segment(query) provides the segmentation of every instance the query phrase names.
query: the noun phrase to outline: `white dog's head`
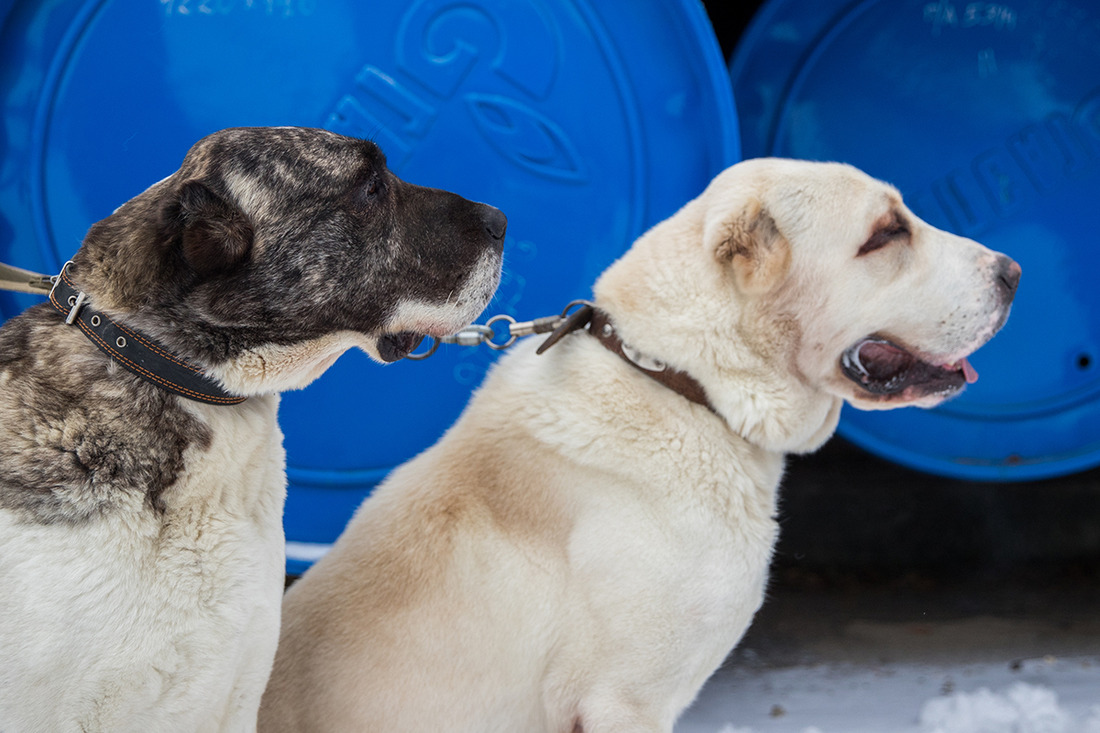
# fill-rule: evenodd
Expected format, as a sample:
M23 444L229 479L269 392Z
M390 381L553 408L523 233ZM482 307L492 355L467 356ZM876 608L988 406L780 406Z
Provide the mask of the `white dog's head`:
M717 409L744 432L763 434L787 451L822 441L832 432L841 399L867 410L909 405L932 406L955 394L977 377L966 357L996 334L1007 318L1021 270L1015 262L972 241L938 230L913 215L893 188L847 165L761 158L737 164L716 177L703 194L641 238L632 251L606 273L597 287L597 296L607 301L628 341L700 379ZM645 308L657 310L661 326L634 317Z

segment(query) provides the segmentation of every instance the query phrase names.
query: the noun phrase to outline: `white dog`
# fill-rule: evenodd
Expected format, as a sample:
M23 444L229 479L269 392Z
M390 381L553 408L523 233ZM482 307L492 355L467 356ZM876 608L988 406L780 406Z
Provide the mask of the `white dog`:
M523 343L498 364L457 423L436 445L400 468L366 501L334 548L287 593L276 665L261 708L261 731L355 731L479 733L665 733L741 637L762 600L777 526L773 516L785 453L813 451L833 433L843 400L862 408L936 405L976 377L965 357L991 337L1007 317L1020 272L1015 262L968 240L935 229L912 215L894 189L844 165L756 159L731 167L678 213L646 234L597 282L593 322L537 356L534 342Z

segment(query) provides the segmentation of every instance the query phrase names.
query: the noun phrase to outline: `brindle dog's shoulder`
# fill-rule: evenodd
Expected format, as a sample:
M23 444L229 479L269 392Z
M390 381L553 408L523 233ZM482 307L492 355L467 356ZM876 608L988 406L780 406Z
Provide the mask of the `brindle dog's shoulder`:
M26 521L41 523L80 523L128 506L156 512L163 510L163 495L183 469L184 451L192 444L204 450L212 439L208 428L180 406L174 397L122 371L98 351L87 349L83 334L62 324L60 316L44 303L7 322L0 330L0 509L13 511Z

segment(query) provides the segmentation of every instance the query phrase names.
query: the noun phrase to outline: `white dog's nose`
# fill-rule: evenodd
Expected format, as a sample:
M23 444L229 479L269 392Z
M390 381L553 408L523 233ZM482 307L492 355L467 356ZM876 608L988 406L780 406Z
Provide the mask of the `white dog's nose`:
M1007 256L999 255L996 266L996 277L998 284L1002 287L1006 301L1009 301L1013 299L1017 289L1022 270L1019 264Z

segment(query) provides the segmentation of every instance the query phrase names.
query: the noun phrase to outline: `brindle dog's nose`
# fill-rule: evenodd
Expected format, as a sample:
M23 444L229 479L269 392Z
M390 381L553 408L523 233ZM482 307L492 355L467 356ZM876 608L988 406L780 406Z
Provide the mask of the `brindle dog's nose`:
M499 209L484 204L484 209L482 217L486 230L494 240L503 241L507 226L507 217Z

